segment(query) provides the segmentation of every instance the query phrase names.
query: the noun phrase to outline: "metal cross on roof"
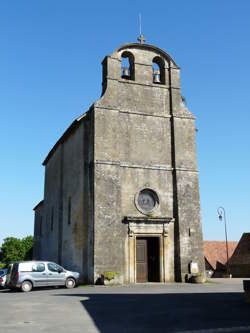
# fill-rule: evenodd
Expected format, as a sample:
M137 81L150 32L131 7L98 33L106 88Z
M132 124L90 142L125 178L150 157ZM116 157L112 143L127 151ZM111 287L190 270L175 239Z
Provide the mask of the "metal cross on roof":
M141 14L139 14L139 37L136 39L138 40L140 44L142 44L146 41L142 34L142 29L141 18Z
M136 39L138 40L140 44L142 44L146 41L144 37L142 37L144 36L140 34L140 36Z

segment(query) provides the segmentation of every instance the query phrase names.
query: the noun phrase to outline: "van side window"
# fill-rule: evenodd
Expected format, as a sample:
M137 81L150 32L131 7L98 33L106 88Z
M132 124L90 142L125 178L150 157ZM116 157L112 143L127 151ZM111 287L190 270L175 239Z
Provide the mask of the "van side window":
M49 271L53 272L57 272L61 271L61 268L57 265L54 263L48 263L48 267Z
M32 272L41 272L45 271L45 265L42 263L37 263L33 265L32 268Z

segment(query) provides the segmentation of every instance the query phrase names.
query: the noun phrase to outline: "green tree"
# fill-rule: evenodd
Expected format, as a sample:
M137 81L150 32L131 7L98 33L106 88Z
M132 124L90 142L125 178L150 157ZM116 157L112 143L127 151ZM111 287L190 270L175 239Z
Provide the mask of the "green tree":
M13 237L9 237L5 238L1 248L1 261L4 263L8 264L16 261L27 260L32 259L33 243L33 238L32 236L28 236L22 239L21 239Z
M25 255L24 260L31 260L33 255L33 238L32 236L28 236L24 238L23 237L22 242L24 247Z

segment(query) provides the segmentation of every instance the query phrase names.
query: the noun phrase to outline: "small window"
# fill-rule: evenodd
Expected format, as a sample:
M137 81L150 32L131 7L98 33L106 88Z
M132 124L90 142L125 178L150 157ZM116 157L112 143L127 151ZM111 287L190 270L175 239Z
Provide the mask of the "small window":
M48 263L48 267L49 271L54 272L61 272L62 270L62 268L58 265L54 263Z
M42 216L40 216L39 227L39 236L42 237Z
M32 268L32 272L41 272L45 271L45 265L42 263L37 263L33 265Z
M126 51L122 53L121 60L121 77L122 79L133 80L135 79L134 70L134 58L133 54L127 51Z
M165 84L165 68L164 61L163 59L159 57L155 57L152 62L152 79L153 83L160 84Z
M49 233L49 212L47 212L46 217L46 235L50 234Z
M54 209L52 206L51 211L51 231L53 231L54 223Z
M68 200L68 225L72 224L71 223L71 197L69 197Z

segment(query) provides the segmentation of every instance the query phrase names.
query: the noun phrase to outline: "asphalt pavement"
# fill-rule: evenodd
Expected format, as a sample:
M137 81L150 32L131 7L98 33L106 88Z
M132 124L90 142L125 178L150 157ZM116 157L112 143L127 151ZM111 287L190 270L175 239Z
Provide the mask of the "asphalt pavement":
M79 287L72 290L63 288L37 289L28 293L0 290L0 333L16 332L20 333L53 332L85 333L94 332L116 333L123 332L140 332L199 333L250 332L250 304L244 303L243 294L242 279L213 279L210 283L202 284L182 284L178 283L164 284L140 284L124 286L91 286Z

